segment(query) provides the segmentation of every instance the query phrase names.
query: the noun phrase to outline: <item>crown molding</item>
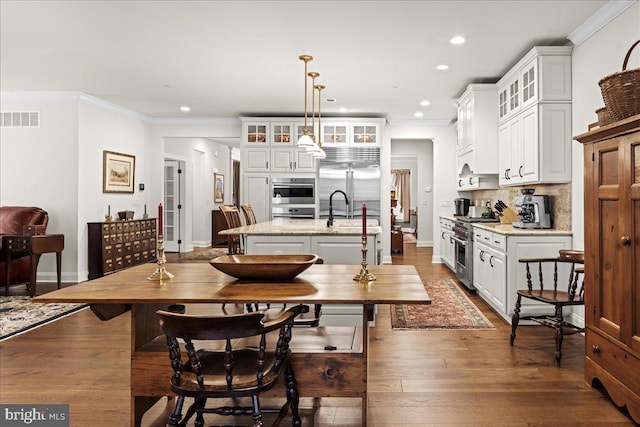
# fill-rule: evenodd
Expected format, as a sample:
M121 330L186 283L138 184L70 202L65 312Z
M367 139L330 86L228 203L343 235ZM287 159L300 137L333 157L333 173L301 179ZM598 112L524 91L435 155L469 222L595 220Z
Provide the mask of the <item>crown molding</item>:
M387 121L390 126L395 127L445 127L451 125L453 121L450 119L433 119L419 120L405 119L407 120L399 119L396 120L392 119L388 119Z
M581 44L627 9L637 3L639 0L610 0L577 28L567 37L573 44L577 46Z
M238 126L242 124L239 118L150 118L150 123L154 124L191 125L227 125Z

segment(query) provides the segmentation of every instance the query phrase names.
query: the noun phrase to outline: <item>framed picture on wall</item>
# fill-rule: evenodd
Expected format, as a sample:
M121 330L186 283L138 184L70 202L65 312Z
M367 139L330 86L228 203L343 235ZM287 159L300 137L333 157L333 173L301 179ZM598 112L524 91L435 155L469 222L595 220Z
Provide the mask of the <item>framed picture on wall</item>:
M103 193L134 193L135 164L135 156L105 150L103 153Z
M224 175L220 174L214 173L214 203L224 203Z

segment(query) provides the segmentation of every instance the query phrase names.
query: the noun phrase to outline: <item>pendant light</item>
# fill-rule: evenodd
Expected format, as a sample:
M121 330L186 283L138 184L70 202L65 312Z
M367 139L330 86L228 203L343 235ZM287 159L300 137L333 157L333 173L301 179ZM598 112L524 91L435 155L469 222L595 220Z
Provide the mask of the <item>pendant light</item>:
M315 129L315 78L319 76L319 73L315 72L309 72L308 75L311 78L312 82L311 88L312 92L312 110L311 121L312 119L311 128L311 139L313 140L313 144L306 147L306 152L315 156L315 154L321 152L317 144L317 141Z
M326 154L322 146L321 137L322 133L321 122L321 91L326 87L323 85L315 85L314 87L318 92L318 130L317 145L319 149L319 152L313 154L314 157L320 159L326 159Z
M313 59L313 57L309 55L300 55L299 59L304 62L304 77L305 81L304 86L304 115L305 119L304 124L303 135L299 139L297 143L298 146L311 146L314 144L313 140L309 134L309 129L307 125L307 63Z

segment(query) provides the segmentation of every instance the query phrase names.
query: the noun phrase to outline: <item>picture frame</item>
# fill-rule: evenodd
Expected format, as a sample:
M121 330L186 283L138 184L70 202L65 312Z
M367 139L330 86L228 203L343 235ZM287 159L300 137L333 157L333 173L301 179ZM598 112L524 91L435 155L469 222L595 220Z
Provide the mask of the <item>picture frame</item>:
M134 193L135 171L135 156L111 151L103 150L103 193Z
M224 175L222 174L214 173L214 203L224 203Z

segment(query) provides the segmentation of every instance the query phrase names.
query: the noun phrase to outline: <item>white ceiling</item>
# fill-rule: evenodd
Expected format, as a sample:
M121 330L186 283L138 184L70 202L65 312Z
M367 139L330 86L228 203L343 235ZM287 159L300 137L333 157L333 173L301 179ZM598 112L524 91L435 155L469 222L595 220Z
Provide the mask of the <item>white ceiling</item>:
M496 81L531 47L538 44L567 44L567 36L603 6L606 0L534 1L101 1L0 1L0 90L5 91L80 91L152 117L236 117L246 115L301 115L303 111L303 63L297 59L301 53L315 56L308 69L321 73L315 84L327 85L322 98L335 98L337 103L322 103L323 115L336 115L339 107L348 108L347 115L378 116L394 120L415 120L414 113L422 110L426 122L455 119L454 101L470 82ZM468 42L460 46L450 45L449 38L462 34ZM449 71L435 71L436 64L448 63ZM190 105L191 113L180 113L180 105ZM421 108L419 101L429 99L431 106Z

